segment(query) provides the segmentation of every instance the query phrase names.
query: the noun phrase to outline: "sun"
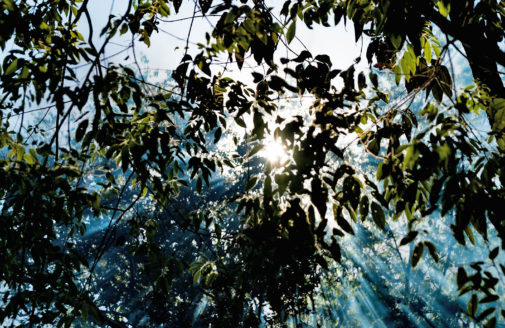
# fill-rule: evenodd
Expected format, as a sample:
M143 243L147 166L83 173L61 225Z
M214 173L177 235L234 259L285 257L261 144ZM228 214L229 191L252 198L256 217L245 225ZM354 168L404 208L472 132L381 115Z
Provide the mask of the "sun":
M274 164L280 164L284 162L288 159L288 155L285 147L280 140L276 139L272 139L274 140L267 141L264 145L261 155L263 157L271 163Z

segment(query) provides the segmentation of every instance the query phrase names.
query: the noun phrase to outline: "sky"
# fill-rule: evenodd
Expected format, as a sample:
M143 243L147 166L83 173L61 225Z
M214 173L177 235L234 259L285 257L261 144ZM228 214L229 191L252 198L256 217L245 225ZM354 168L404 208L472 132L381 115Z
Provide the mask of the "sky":
M184 54L184 50L194 8L194 3L184 0L178 14L172 13L172 15L166 18L167 21L188 18L174 22L159 22L159 33L153 33L150 48L141 42L137 42L135 48L138 57L144 56L149 60L145 68L161 70L172 70L176 68ZM313 55L322 54L329 54L335 68L344 69L353 63L356 57L360 56L362 42L356 43L354 39L354 31L351 23L346 26L341 22L337 27L325 27L314 25L314 29L309 29L300 21L297 26L297 39L293 40L289 46L296 52L301 52L305 45ZM104 1L90 0L92 18L95 26L101 27L105 25L109 13L118 14L124 11L126 1ZM189 53L194 55L199 52L196 44L201 43L205 44L205 33L210 31L219 17L203 17L199 16L194 20L189 39L190 48ZM120 46L110 46L106 52L106 56L113 54L122 49ZM242 80L251 80L250 74L241 74L234 71L234 77L238 77ZM113 57L112 62L123 63L126 53ZM128 45L131 40L124 38L114 40L115 44ZM284 46L280 43L278 53L286 53ZM280 8L274 8L274 12L278 12ZM95 28L95 34L101 29ZM248 71L245 64L243 71ZM130 55L129 62L133 60Z

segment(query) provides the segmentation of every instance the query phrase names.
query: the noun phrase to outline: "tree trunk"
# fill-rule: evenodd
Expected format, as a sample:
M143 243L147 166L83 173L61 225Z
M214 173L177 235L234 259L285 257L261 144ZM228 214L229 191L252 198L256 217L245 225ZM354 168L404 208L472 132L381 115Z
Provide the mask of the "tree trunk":
M505 98L505 89L501 77L499 73L497 64L493 54L500 51L497 44L489 41L484 36L482 31L474 30L472 31L466 42L462 43L474 78L485 84L489 89L490 95L494 97Z

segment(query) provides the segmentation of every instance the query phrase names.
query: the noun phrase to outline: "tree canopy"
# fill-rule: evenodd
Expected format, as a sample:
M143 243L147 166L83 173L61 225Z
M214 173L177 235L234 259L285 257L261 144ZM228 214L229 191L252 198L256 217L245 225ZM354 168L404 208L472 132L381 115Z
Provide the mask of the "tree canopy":
M108 16L104 26L97 26L89 0L2 0L0 7L2 61L0 75L0 320L3 326L218 327L283 327L378 326L396 327L503 326L505 322L505 206L505 104L504 69L505 3L495 0L346 0L232 1L130 0ZM351 27L363 53L347 69L334 68L330 55L294 50L302 28L334 29L341 24ZM152 44L165 25L191 21L180 62L166 77L145 71L134 47ZM214 19L203 43L192 44L189 39L195 18ZM123 61L109 57L118 40L129 40L121 53ZM251 77L251 84L228 72L232 67ZM471 73L467 79L457 71L456 64ZM264 159L267 151L277 152L275 159ZM192 9L189 18L183 11L185 5Z

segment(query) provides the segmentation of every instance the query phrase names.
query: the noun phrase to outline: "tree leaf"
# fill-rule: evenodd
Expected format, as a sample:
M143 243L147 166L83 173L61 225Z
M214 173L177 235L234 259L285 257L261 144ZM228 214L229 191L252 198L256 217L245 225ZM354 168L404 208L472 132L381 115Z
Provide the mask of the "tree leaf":
M202 189L202 185L203 183L201 177L198 177L196 181L196 190L198 194L201 194Z
M234 119L237 124L241 127L246 128L246 124L242 118L240 117L235 117L235 119Z
M220 127L218 128L217 128L214 134L214 143L216 144L220 140L222 133L222 128Z
M340 208L335 204L333 206L334 216L338 225L346 232L354 236L354 232L351 225L349 223L343 216L342 209Z
M197 285L200 280L201 274L201 270L202 269L198 270L194 273L193 280L193 284Z
M76 141L79 142L81 141L85 133L89 123L87 119L83 121L79 124L79 125L76 131Z
M4 75L9 75L15 72L18 68L18 59L14 59L8 66L5 70Z
M504 129L505 127L505 99L501 98L496 98L498 99L493 99L491 103L491 112L495 114L493 114L493 118L494 122L492 127L494 131L500 131Z
M467 308L468 314L474 319L478 310L478 298L476 294L472 294L472 295L469 301L468 300Z
M86 302L82 302L81 309L81 317L85 324L88 320L88 306Z
M247 182L245 187L245 191L247 191L253 188L256 184L258 180L259 179L255 176L253 177L251 177Z
M424 244L423 242L419 242L415 247L412 254L412 261L411 263L412 267L416 267L420 260L424 251Z
M495 308L493 307L491 307L481 312L477 318L476 321L479 322L483 320L488 316L495 311Z
M361 199L359 205L359 212L363 221L368 215L369 211L369 201L368 196L364 195Z
M457 282L458 290L462 289L468 280L468 278L465 269L461 267L459 267L457 273Z
M428 64L432 63L431 62L431 58L432 54L430 43L428 40L426 40L424 46L424 50L425 58Z
M500 297L497 295L489 295L480 300L481 305L482 304L486 303L490 303L498 301Z
M497 256L499 252L499 246L496 247L492 250L490 251L489 255L489 259L494 260Z
M33 165L36 161L36 157L34 158L32 154L28 153L24 153L23 158L26 163L30 165Z
M407 244L411 242L417 237L418 233L418 231L411 231L401 240L399 245L402 246Z
M254 146L251 150L248 155L249 157L253 157L255 155L264 148L264 144L259 144L255 146Z
M172 2L174 6L176 13L180 12L179 11L179 9L182 3L182 0L172 0Z
M288 44L291 43L291 42L295 36L296 32L296 21L293 21L290 25L287 31L286 36L286 40Z
M378 227L382 230L384 230L386 224L385 215L382 208L378 203L374 202L371 205L371 213L373 220Z
M427 241L424 242L424 243L426 247L427 247L430 254L434 261L438 263L439 259L439 257L436 246L431 242Z
M379 142L378 138L374 138L368 143L367 148L370 152L376 156L379 154L380 150L380 140Z
M497 325L497 318L495 317L493 317L487 321L483 326L483 328L495 328Z
M208 11L210 8L212 4L212 0L198 0L198 2L200 6L202 13L203 14L205 15Z
M335 261L340 262L341 258L341 252L340 245L333 239L331 244L330 247L330 252L332 256L332 257Z
M448 17L451 7L450 2L444 0L440 0L437 2L437 6L441 15L445 17Z
M401 35L397 34L392 34L390 37L391 44L398 50L401 49L403 41Z

